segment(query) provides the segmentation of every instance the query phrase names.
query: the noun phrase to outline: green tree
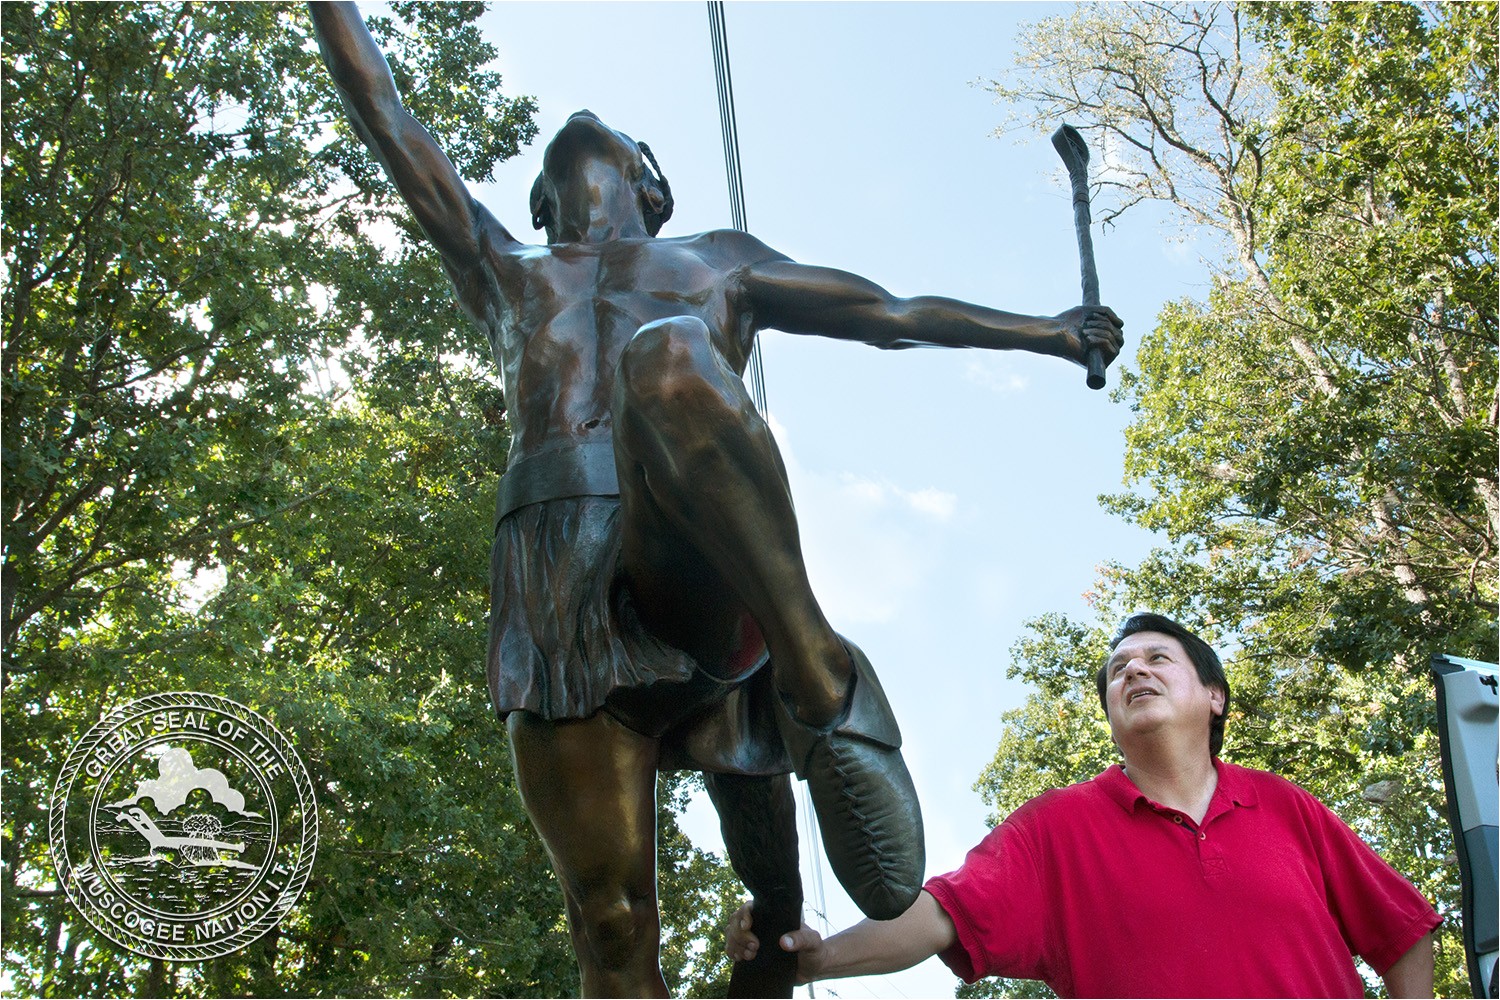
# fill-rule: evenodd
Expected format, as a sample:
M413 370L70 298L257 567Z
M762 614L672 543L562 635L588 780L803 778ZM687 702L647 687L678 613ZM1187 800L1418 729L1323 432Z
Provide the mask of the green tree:
M1352 668L1395 661L1420 669L1433 649L1478 653L1495 646L1496 546L1500 517L1494 459L1496 418L1496 182L1495 5L1336 4L1332 5L1102 5L1030 28L1017 73L995 86L998 96L1036 112L1012 117L1012 128L1066 117L1086 121L1104 149L1106 219L1147 198L1165 202L1202 233L1222 236L1209 302L1181 301L1166 309L1117 390L1136 415L1127 435L1126 473L1137 492L1110 498L1111 507L1174 543L1159 568L1204 583L1229 579L1224 601L1204 597L1211 620L1261 618L1287 643Z
M1108 566L1095 591L1096 624L1045 616L1015 649L1013 671L1038 689L1026 706L1010 714L997 758L980 781L1000 816L1040 789L1089 777L1112 755L1089 681L1113 625L1129 610L1148 607L1201 626L1225 651L1236 698L1225 756L1285 774L1319 795L1448 914L1458 907L1457 873L1442 804L1427 658L1436 650L1489 659L1496 645L1496 233L1495 4L1089 5L1027 29L1016 71L993 87L1018 109L1007 128L1083 121L1102 150L1101 216L1112 221L1142 201L1161 201L1209 245L1215 280L1207 300L1169 303L1115 394L1133 409L1126 454L1127 493L1101 498L1108 508L1167 537L1138 567ZM1462 954L1453 920L1440 943L1439 990L1463 992Z
M337 112L297 12L282 5L20 5L4 18L5 400L5 553L3 641L12 651L31 650L131 595L159 594L162 562L211 558L224 546L225 526L253 521L302 498L277 492L261 444L287 414L309 409L301 397L309 363L341 351L366 324L360 301L348 294L326 304L326 288L347 288L349 274L370 270L397 283L386 296L403 310L380 321L432 349L477 348L438 301L442 285L426 288L402 260L380 269L381 250L366 234L376 222L403 219L351 140L332 141ZM421 88L493 93L499 78L480 72L458 81L449 76L485 60L468 5L428 10L408 44L422 44L434 69L413 79L434 127L462 152L461 167L480 176L532 134L530 103L496 99L498 114L477 115L475 102L444 102ZM466 112L484 138L458 143L470 130Z
M559 890L513 786L504 731L489 707L482 678L492 491L509 443L503 401L488 374L488 348L454 307L445 276L375 164L348 132L301 7L287 4L34 4L6 4L3 17L3 526L3 898L4 974L14 992L47 995L564 995L578 988ZM138 960L98 937L58 891L48 851L47 796L69 746L113 704L169 689L218 692L263 712L294 740L320 796L321 853L300 904L276 930L242 952L196 966ZM532 100L505 97L474 23L482 5L392 3L390 17L371 19L409 104L472 180L534 137ZM728 904L728 868L690 846L675 825L685 779L662 780L662 872L668 980L686 991L721 990L725 964L695 944Z

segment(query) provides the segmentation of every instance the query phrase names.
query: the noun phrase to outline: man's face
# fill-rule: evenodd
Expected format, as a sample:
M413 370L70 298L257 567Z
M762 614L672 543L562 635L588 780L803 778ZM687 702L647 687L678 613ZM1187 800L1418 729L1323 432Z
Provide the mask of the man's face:
M1199 678L1197 670L1180 641L1171 636L1154 632L1138 632L1121 641L1106 664L1106 703L1113 740L1120 746L1173 734L1200 734L1207 748L1212 718L1224 710L1224 694L1219 688L1206 686Z

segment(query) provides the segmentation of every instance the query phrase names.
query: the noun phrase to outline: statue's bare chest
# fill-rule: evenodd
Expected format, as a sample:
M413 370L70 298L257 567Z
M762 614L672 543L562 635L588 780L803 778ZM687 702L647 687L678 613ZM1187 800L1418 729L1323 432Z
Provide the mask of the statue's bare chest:
M725 356L737 361L735 333L738 327L729 292L729 274L711 265L690 247L673 241L642 240L599 245L542 247L522 259L523 279L512 285L507 320L498 350L513 418L523 424L571 424L580 417L585 424L598 419L606 409L622 352L640 327L657 320L684 315L703 319Z
M531 275L532 304L537 306L533 333L541 333L558 318L565 318L569 329L581 323L591 324L595 334L611 341L622 332L627 340L641 325L673 315L696 315L710 322L720 317L725 306L725 274L706 263L695 251L679 245L644 239L596 246L550 248L545 259L538 261Z

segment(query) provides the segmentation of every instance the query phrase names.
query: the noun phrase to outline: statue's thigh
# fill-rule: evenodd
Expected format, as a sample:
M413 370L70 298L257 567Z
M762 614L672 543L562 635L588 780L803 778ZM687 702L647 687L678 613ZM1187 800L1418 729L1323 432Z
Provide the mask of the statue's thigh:
M613 896L621 892L655 900L655 774L659 754L658 741L634 733L603 711L586 720L547 721L528 712L514 712L507 718L511 749L521 797L570 897L583 903L591 893Z
M621 584L629 588L633 605L641 622L657 638L685 652L711 673L717 673L744 642L744 620L749 613L737 589L704 554L700 537L685 528L682 519L666 515L641 472L621 478ZM705 488L710 485L674 483L669 487L658 484L658 488L686 489Z
M711 673L719 673L745 642L747 616L758 600L762 611L773 611L783 563L795 563L799 583L801 575L795 523L784 468L768 426L758 414L740 378L715 346L704 322L694 317L677 317L644 326L622 354L613 407L614 444L622 507L622 569L640 619L655 636L689 654Z

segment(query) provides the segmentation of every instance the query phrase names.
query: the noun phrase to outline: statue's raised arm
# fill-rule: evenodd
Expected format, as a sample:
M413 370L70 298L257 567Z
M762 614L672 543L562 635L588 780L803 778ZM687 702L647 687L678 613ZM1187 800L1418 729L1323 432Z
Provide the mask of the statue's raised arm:
M353 2L312 2L309 7L321 53L356 131L387 171L422 228L451 269L469 267L477 257L479 224L485 226L491 241L514 243L514 238L480 206L432 135L404 109L385 59Z

